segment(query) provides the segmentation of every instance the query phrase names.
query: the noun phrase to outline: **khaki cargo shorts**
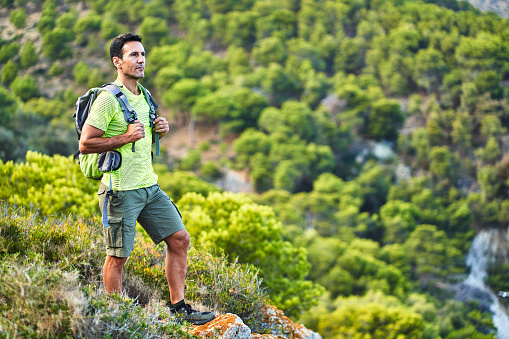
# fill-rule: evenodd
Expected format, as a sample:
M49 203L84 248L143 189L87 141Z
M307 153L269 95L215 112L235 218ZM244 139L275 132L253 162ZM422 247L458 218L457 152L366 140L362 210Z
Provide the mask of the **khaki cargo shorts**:
M185 228L179 211L167 194L160 189L157 184L150 187L127 191L113 191L113 195L108 197L107 214L109 225L108 227L103 227L103 233L106 245L106 252L108 256L123 257L129 257L134 248L134 242L136 230L136 222L137 220L150 237L155 244L157 244L167 237ZM104 200L109 187L101 183L98 193L99 199L99 203L102 213Z

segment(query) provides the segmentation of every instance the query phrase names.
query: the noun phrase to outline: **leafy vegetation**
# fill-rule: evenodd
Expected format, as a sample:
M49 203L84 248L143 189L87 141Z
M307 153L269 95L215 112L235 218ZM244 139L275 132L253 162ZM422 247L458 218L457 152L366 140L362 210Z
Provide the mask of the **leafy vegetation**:
M5 1L0 4L9 12L9 25L24 27L34 35L17 30L17 36L2 35L0 46L1 81L0 90L0 200L38 210L44 216L62 212L90 216L97 212L95 184L84 179L68 157L77 150L71 117L76 95L113 78L101 71L111 66L105 52L111 37L128 30L143 34L148 54L145 84L168 111L176 124L188 125L192 135L195 126L216 125L223 147L214 164L201 159L205 149L192 149L184 158L156 165L161 186L180 206L191 234L204 250L228 258L196 270L224 272L233 291L255 283L255 276L261 277L270 301L330 339L349 333L359 335L409 336L427 338L490 338L496 333L488 317L475 303L461 304L447 287L466 278L465 255L477 230L508 225L509 179L507 151L509 55L507 51L509 22L492 13L482 14L463 1L376 1L310 0L292 1L140 0L80 1L85 11L79 13L77 1L44 0L27 2ZM248 196L225 193L196 176L215 181L221 174L221 166L247 171L256 193ZM494 290L503 289L508 258L499 257L490 268L487 281ZM130 268L146 282L153 281L164 292L159 263L144 277L144 266ZM243 279L234 278L223 265L250 267ZM218 304L217 308L246 312L237 299ZM34 11L42 13L37 23L23 22ZM54 91L45 85L57 80L66 85ZM211 295L223 296L226 290L217 287ZM358 318L366 319L366 327L359 328ZM180 171L169 172L167 165L178 167ZM205 278L199 283L214 289Z

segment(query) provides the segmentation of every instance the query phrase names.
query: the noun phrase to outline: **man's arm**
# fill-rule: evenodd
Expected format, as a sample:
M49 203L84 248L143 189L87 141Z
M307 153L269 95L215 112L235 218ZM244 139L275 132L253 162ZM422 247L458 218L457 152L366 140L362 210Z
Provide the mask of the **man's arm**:
M126 133L113 137L103 138L104 132L102 130L84 123L79 145L80 152L83 154L96 153L100 153L120 148L126 144L135 142L145 137L144 125L137 120L135 124L129 124Z

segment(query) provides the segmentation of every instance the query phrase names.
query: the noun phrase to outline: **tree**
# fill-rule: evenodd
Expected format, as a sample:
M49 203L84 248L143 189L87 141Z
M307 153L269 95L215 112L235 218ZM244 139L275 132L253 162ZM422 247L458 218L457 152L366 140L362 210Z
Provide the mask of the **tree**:
M173 86L176 82L183 78L184 78L184 72L181 68L171 65L173 66L167 66L160 69L157 73L154 79L154 83L158 92L163 93Z
M9 22L11 22L17 29L21 29L25 27L26 25L26 20L27 16L26 11L22 8L12 11L9 17Z
M253 49L253 57L256 62L264 66L268 66L272 62L283 64L287 56L286 50L284 44L279 38L275 37L268 37L263 39L258 40L256 44Z
M463 152L470 150L472 142L471 143L472 137L472 127L470 117L467 113L461 113L456 115L454 122L452 124L452 128L451 134L453 143Z
M251 67L249 56L244 49L239 47L229 46L226 59L228 64L228 71L230 76L234 76L246 74L252 72L252 65Z
M457 61L460 67L474 71L496 70L501 68L503 62L507 60L507 50L500 36L499 36L483 32L475 36L463 36L460 38L460 42L456 50L455 55Z
M404 245L407 251L414 272L423 286L427 286L432 280L440 278L445 278L449 276L453 273L460 273L464 270L462 262L463 258L460 251L451 244L444 231L438 230L436 226L424 224L416 227L407 240Z
M433 178L438 185L437 187L443 188L448 187L453 183L454 183L457 176L457 169L459 162L456 154L452 154L447 146L436 146L431 149L430 157L431 161L429 170Z
M145 17L140 25L138 29L140 34L143 38L143 43L146 49L150 49L155 46L159 46L166 42L169 36L170 32L167 24L165 20L161 18L149 17Z
M128 27L116 21L115 19L106 17L101 22L100 30L101 34L101 38L108 40L108 39L112 39L118 35L123 33L124 32L128 31Z
M409 236L411 232L415 229L416 225L420 218L420 213L417 207L412 203L396 200L391 200L380 208L380 218L384 228L384 243L392 244L403 243Z
M23 46L20 53L20 63L23 68L27 68L36 64L38 60L39 56L36 50L36 48L32 41L27 41Z
M244 167L248 166L250 162L252 157L258 153L268 155L272 144L272 140L265 134L261 132L254 129L248 129L238 138L233 142L233 150L235 151L237 163Z
M296 183L301 174L295 167L295 165L291 161L287 160L279 163L275 169L274 178L274 188L278 189L282 189L286 190L290 192L295 192Z
M11 60L9 60L4 66L2 69L1 76L1 80L4 84L8 85L17 77L19 68L17 64Z
M270 133L282 133L288 136L296 135L304 140L313 141L316 136L316 124L313 118L313 113L307 104L291 100L289 100L282 104L281 111L273 107L269 107L263 110L258 121L258 125L263 129Z
M52 30L45 33L43 37L42 50L45 56L53 60L64 59L72 56L72 50L69 44L72 40L73 36L71 31L63 28L56 28Z
M421 315L411 312L400 306L387 306L374 302L356 300L360 298L348 298L342 299L339 307L331 314L319 317L318 331L326 337L335 338L341 338L344 333L350 333L367 338L394 338L403 337L422 338L424 330L424 322Z
M6 125L9 121L11 116L14 115L15 110L17 106L16 97L10 93L7 88L0 85L0 121L3 121L2 125Z
M442 81L442 78L448 69L441 52L432 48L419 50L415 57L414 70L414 79L417 84L426 89L428 94L437 91L438 87Z
M474 84L479 94L489 93L492 99L502 99L504 95L503 88L501 84L502 80L501 76L494 70L485 71L478 74L474 80Z
M75 81L79 84L83 85L87 83L90 75L90 67L85 62L81 61L79 61L73 68L73 74Z
M12 82L11 87L12 92L22 100L27 101L32 98L37 97L39 94L38 86L34 78L29 75L22 77L18 77Z
M165 103L167 105L174 108L180 112L189 111L196 101L199 98L205 94L205 90L199 81L195 79L183 78L175 83L171 88L167 90L163 96L163 100Z
M415 164L423 168L427 168L429 160L430 144L427 133L426 129L422 128L416 128L412 134L411 139L411 146L415 149L416 153L416 159Z
M20 46L18 42L12 42L7 44L3 42L2 41L2 45L0 48L0 63L4 63L13 58L16 56L20 48Z
M217 92L209 93L202 97L197 98L196 102L191 109L192 116L198 121L208 122L217 121L221 126L235 121L238 123L237 128L243 127L243 120L242 122L243 111L241 107L235 100L225 93L219 91ZM240 132L234 129L229 131L221 131L224 132Z
M378 140L384 139L393 140L397 139L398 134L398 130L404 121L405 117L398 102L394 100L381 99L373 103L370 113L366 122L365 132L367 136L373 139Z
M257 19L256 24L256 31L258 40L272 36L277 37L283 41L295 37L297 20L294 12L288 9L276 8L265 15L265 13L259 13L264 15Z

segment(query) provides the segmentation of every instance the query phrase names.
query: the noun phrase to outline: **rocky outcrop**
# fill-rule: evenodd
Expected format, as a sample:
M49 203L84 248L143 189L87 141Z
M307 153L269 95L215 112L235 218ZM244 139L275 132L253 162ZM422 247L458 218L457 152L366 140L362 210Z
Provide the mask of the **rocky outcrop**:
M295 324L279 310L273 306L266 306L261 310L262 314L261 324L258 325L266 334L251 333L251 329L243 323L239 317L233 314L219 315L212 321L204 325L193 328L190 332L203 338L241 339L322 339L320 335L308 329L302 325Z

